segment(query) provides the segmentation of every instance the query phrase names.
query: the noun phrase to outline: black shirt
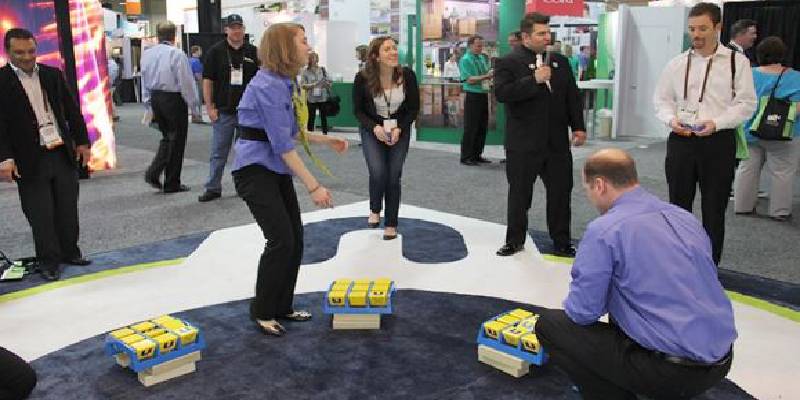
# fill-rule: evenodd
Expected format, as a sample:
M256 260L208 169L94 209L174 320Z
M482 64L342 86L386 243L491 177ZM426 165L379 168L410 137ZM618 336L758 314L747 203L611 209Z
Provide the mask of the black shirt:
M245 42L238 50L231 47L226 39L209 48L203 60L203 78L213 81L213 101L219 112L228 113L235 113L246 86L257 72L260 64L257 55L257 47ZM243 85L230 86L231 68L243 68Z

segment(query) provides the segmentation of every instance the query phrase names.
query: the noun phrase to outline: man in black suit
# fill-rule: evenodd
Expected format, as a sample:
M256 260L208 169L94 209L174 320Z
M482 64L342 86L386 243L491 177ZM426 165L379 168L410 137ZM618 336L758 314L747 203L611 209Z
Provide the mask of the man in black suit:
M750 61L751 67L757 66L756 58L754 52L754 45L757 39L757 25L756 21L749 19L739 19L732 26L731 24L730 33L731 41L726 46L732 50L737 51L745 55L748 59Z
M573 178L569 130L572 129L572 144L580 147L586 140L582 106L577 87L567 59L560 54L546 51L551 38L548 16L537 13L526 14L521 23L522 45L517 47L509 54L497 60L494 79L495 93L498 101L506 104L507 117L505 135L505 147L507 159L506 173L509 186L507 217L507 231L505 243L496 253L501 256L509 256L522 250L527 236L528 217L527 212L531 206L533 187L537 176L541 177L546 189L548 230L554 243L554 255L574 258L575 250L570 241L570 226L571 214L570 203Z
M30 31L14 28L6 33L3 43L11 62L0 69L0 127L0 181L10 182L16 181L24 214L32 227L37 257L42 275L46 280L58 280L60 276L59 264L87 265L91 262L83 258L77 244L79 232L78 207L78 165L88 165L91 154L86 126L75 99L68 88L64 78L59 70L36 62L36 41Z

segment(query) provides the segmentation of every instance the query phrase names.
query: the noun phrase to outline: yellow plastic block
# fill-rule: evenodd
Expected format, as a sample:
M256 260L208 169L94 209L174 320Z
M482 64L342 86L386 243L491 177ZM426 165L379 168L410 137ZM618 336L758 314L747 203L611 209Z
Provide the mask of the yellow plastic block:
M526 329L519 326L515 326L506 328L502 331L503 337L506 343L512 346L516 346L519 344L520 338L524 335L528 333Z
M134 343L138 342L145 339L145 337L139 334L132 334L121 339L121 341L125 344L130 346Z
M509 314L505 314L496 320L504 323L508 325L513 324L515 324L520 321L521 318Z
M140 360L147 359L153 357L155 351L156 345L153 341L145 339L134 343L129 346L134 349L138 359Z
M498 339L500 333L508 324L495 320L493 321L488 321L483 324L484 330L486 335L494 339Z
M374 282L375 285L381 285L390 286L392 282L392 280L387 278L378 278L380 279L376 279Z
M335 281L334 280L334 284L341 284L348 285L353 281L349 279L339 279Z
M158 336L162 335L168 331L165 329L160 328L156 328L145 332L143 334L151 338L154 338Z
M182 345L184 346L195 342L198 334L198 329L192 326L186 326L174 332L177 334L180 339Z
M348 295L348 299L350 306L356 306L354 307L362 306L366 306L367 292L365 291L358 291L352 290Z
M330 290L331 292L336 291L344 291L346 292L349 287L350 283L348 282L338 283L338 282L333 284Z
M110 332L109 335L117 339L121 339L127 336L131 335L135 333L132 329L126 328L122 328L124 329L120 329Z
M523 309L515 309L508 313L510 314L521 319L523 319L531 317L535 314L531 312Z
M172 350L176 347L178 338L177 334L169 333L165 333L152 339L159 344L159 351L162 353L168 352Z
M378 288L379 289L373 288L369 293L369 299L370 305L375 306L386 306L388 299L388 289Z
M373 284L371 289L374 290L378 289L383 291L388 292L390 288L390 284L388 283L378 282L373 283Z
M149 321L145 321L131 326L130 329L132 329L138 332L143 332L147 331L156 327L156 326L153 322Z
M535 333L536 331L535 327L538 321L538 315L534 315L534 316L521 320L518 325L525 328L529 333Z
M522 343L523 350L534 353L538 353L541 349L541 346L536 335L532 333L528 333L524 335L519 339L523 342Z
M368 283L355 283L351 289L351 292L358 291L363 291L365 292L369 290L370 286L371 285L367 282Z
M341 307L344 306L346 293L345 291L333 291L328 294L329 305L337 307Z
M368 285L372 282L368 279L358 279L353 282L357 285L362 284L364 284Z

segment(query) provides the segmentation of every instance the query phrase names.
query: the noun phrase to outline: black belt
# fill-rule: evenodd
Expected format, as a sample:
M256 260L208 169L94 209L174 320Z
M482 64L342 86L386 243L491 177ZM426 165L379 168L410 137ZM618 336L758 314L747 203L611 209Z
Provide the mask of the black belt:
M181 93L179 92L173 92L158 90L151 90L151 95L176 95L181 96Z
M694 367L712 367L721 366L729 362L732 356L732 349L726 355L719 360L715 362L711 363L706 363L685 358L677 356L670 355L657 351L653 351L654 354L660 358L670 363L683 366Z
M259 141L265 142L269 142L267 134L265 130L258 128L239 126L239 134L238 138L241 139Z

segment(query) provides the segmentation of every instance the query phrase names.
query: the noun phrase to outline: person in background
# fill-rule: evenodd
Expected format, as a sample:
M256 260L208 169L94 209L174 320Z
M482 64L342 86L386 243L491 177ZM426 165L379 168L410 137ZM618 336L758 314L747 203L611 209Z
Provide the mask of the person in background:
M672 59L664 68L657 84L653 99L657 118L670 128L665 159L665 170L670 202L691 212L698 186L700 190L703 225L711 239L714 261L719 264L723 249L725 230L725 216L735 172L736 148L736 128L753 115L757 104L749 62L744 55L726 48L720 43L721 11L719 5L702 1L691 8L688 17L687 28L693 47Z
M196 105L199 101L194 80L188 58L183 52L174 45L176 28L171 22L164 22L157 26L159 44L149 48L142 53L141 64L142 98L146 106L152 110L153 118L163 135L156 154L145 174L145 182L165 193L174 193L190 191L189 187L181 184L181 173L188 130L188 118L189 110L195 113ZM163 187L160 180L161 173L166 174Z
M205 185L205 192L197 198L199 202L208 202L220 198L222 193L222 178L237 129L237 109L244 90L259 69L257 50L255 46L245 41L245 28L242 17L237 14L231 14L225 18L225 29L226 38L212 46L206 54L203 72L203 95L209 117L212 123L212 143L209 160L209 175Z
M198 94L202 94L202 77L203 65L201 60L202 58L202 48L197 45L193 45L190 49L191 56L190 59L190 65L195 81ZM192 114L192 123L203 123L202 114L202 98L201 98Z
M574 76L576 81L580 80L579 79L579 58L573 55L573 46L567 43L564 47L563 55L569 60L569 64Z
M391 36L381 36L372 40L369 47L367 66L355 76L353 91L353 103L354 111L359 123L363 151L369 173L370 212L367 223L370 228L377 228L380 223L380 213L385 203L384 240L391 240L397 238L398 217L401 198L401 179L403 167L409 148L411 133L411 126L416 119L419 112L419 90L416 76L412 70L399 64L397 44Z
M733 343L737 336L732 305L719 281L712 257L709 239L703 228L691 213L661 200L640 187L634 161L626 152L616 149L605 149L592 154L584 164L582 181L586 196L602 215L587 226L572 268L572 280L562 310L542 310L535 329L543 348L547 349L552 364L563 370L577 386L583 399L592 400L619 399L634 400L640 395L655 399L690 399L719 383L730 369L733 357ZM599 321L606 314L609 322Z
M589 74L589 65L591 61L591 47L584 45L579 48L580 51L578 55L578 73L579 81L588 80L590 79Z
M109 54L107 57L107 64L109 80L109 85L111 93L112 103L111 101L112 113L112 121L118 121L119 117L116 111L116 103L114 99L116 95L116 91L120 78L120 70L119 66L113 56Z
M359 71L363 70L368 62L367 55L369 47L366 45L360 45L355 48L356 58L359 62L358 67Z
M328 126L325 105L329 98L328 92L332 82L327 78L327 73L324 67L319 66L319 57L317 53L311 52L308 58L308 64L302 73L302 85L308 94L307 98L309 115L308 118L308 132L315 131L315 122L318 109L320 116L323 135L328 135Z
M30 30L14 28L7 30L3 44L10 61L0 71L0 173L0 182L16 182L22 209L31 227L40 274L46 281L60 280L61 264L85 266L92 262L83 257L79 245L79 215L78 204L79 192L78 167L88 165L91 157L91 145L84 120L74 96L60 70L36 62L37 42Z
M37 382L37 375L34 369L24 360L17 355L0 346L0 399L9 400L20 400L28 398L28 397L35 387Z
M750 62L752 68L758 65L756 57L753 51L753 47L757 39L757 25L756 21L748 19L742 19L735 22L731 27L730 35L731 39L727 46L732 50L737 51L745 55Z
M339 153L346 151L349 144L342 138L302 133L305 102L296 81L301 69L308 63L309 48L302 25L290 23L277 23L270 26L261 39L259 53L262 66L245 90L238 107L238 122L241 128L240 137L236 140L233 178L237 193L244 200L262 231L266 244L260 259L254 297L250 305L250 316L260 331L266 335L281 336L287 331L278 320L306 321L311 318L310 312L293 309L293 295L303 252L303 226L296 192L292 177L296 175L305 187L316 206L331 209L333 202L331 194L309 171L295 149L295 141L298 137L306 146L308 142L326 144Z
M737 171L734 207L736 214L755 214L758 197L758 186L762 170L766 166L769 171L770 181L769 207L768 216L777 221L787 221L791 219L793 195L793 185L800 158L800 123L796 122L793 128L793 139L789 141L779 141L761 140L751 134L750 130L758 113L744 124L749 154L749 158L742 161ZM772 36L764 39L757 47L756 51L759 67L753 69L753 79L757 97L766 102L773 90L776 98L789 99L800 113L800 72L783 65L788 48L780 38Z
M522 41L522 35L520 31L514 31L509 34L507 38L507 42L509 46L511 51L513 51L515 47L520 45Z
M488 126L489 113L488 106L489 94L492 76L491 64L489 58L483 53L484 39L477 34L469 38L467 43L469 49L459 62L459 67L463 84L463 89L466 94L464 106L464 129L461 144L460 162L464 165L475 166L481 163L492 163L481 155L484 150Z
M563 53L562 42L559 40L554 41L554 42L552 47L554 52L557 53L561 54Z
M458 55L454 50L451 54L444 66L443 77L455 80L460 80L460 73L458 59Z

